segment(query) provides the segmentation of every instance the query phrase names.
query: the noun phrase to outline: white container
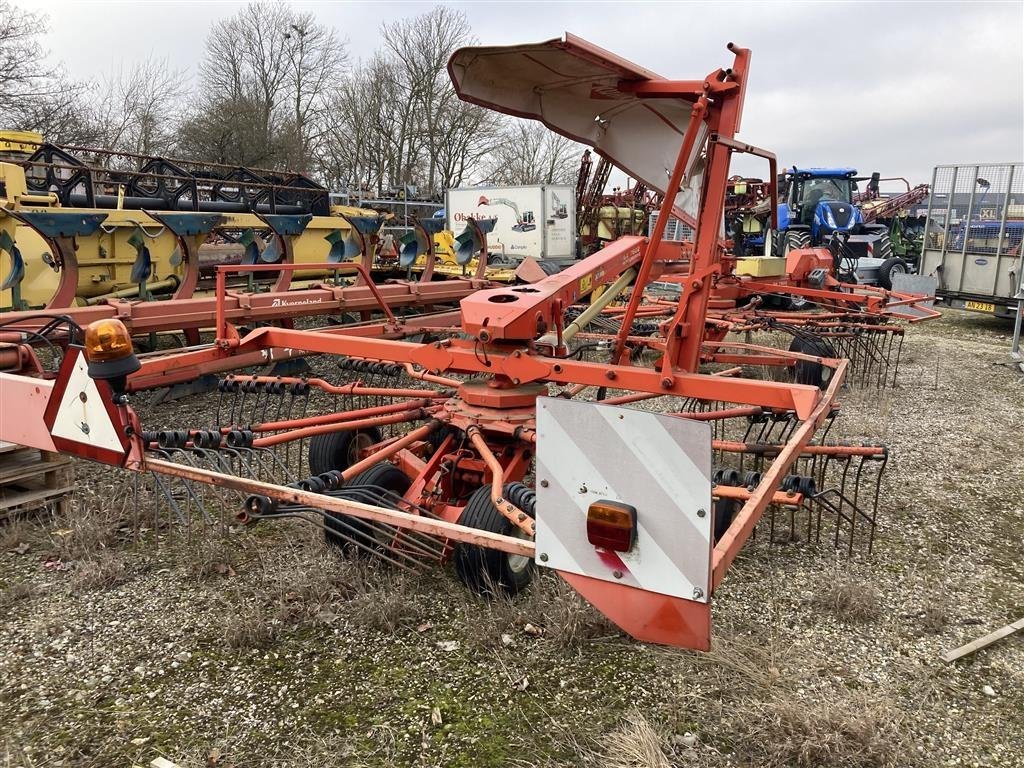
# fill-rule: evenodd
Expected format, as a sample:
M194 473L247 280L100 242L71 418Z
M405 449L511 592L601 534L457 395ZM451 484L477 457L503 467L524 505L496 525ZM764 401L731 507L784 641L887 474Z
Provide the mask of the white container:
M574 259L576 250L575 192L570 185L534 185L509 187L467 187L447 190L445 203L447 226L457 236L465 229L467 219L497 218L494 229L488 236L488 248L492 256L492 264L501 255L506 261L517 262L528 256L538 259Z

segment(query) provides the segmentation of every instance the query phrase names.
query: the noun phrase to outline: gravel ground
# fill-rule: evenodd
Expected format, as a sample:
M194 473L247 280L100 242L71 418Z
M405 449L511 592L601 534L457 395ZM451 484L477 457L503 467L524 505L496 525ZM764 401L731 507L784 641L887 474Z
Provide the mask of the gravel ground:
M950 311L941 320L909 329L899 388L878 393L851 392L844 400L845 435L872 435L895 449L885 480L879 533L872 555L838 556L829 547L758 542L748 546L715 597L715 650L698 654L640 645L621 636L554 578L543 578L517 603L485 603L468 597L446 573L410 577L371 563L343 561L325 548L317 531L299 520L243 530L146 526L153 517L127 503L125 478L81 465L75 517L0 527L0 743L3 766L144 766L161 756L181 766L709 766L1024 766L1024 642L1017 636L949 665L938 654L1024 615L1024 385L1015 370L998 365L1009 351L1008 329L988 318Z

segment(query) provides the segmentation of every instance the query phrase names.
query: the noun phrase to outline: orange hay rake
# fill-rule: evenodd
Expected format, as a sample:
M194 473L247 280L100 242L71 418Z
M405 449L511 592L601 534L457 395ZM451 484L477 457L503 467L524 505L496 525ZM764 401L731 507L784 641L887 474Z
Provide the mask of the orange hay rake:
M815 288L797 282L739 281L738 295L804 294L836 308L833 313L789 318L715 295L731 280L720 237L729 167L745 94L750 52L730 44L734 62L698 80L667 80L570 35L535 45L462 48L451 59L450 71L461 98L543 123L594 148L653 189L666 192L657 228L648 237L622 237L572 267L528 285L482 289L462 299L458 313L314 330L268 327L238 333L222 278L217 291L214 343L138 358L120 321L104 318L72 335L55 378L26 368L22 344L13 344L20 371L0 374L5 399L0 438L90 458L150 475L164 502L182 516L216 490L245 523L290 516L322 521L326 537L346 552L370 552L402 568L452 562L459 579L477 593L515 593L527 587L537 567L552 569L627 633L641 640L706 650L711 640L711 595L767 510L772 528L850 546L859 531L873 537L885 447L832 444L827 438L851 364L835 347L785 350L727 338L730 332L761 331L787 324L819 339L890 324L887 307L917 307L923 298L850 290L827 277ZM338 364L347 380L337 384L328 371L316 379L231 375L221 381L215 424L154 424L129 392L204 373L310 354ZM696 221L696 240L687 260L661 243L665 223L677 211ZM679 286L673 301L651 298L656 282ZM749 376L766 368L777 370L780 381ZM793 380L792 371L815 371L805 384Z

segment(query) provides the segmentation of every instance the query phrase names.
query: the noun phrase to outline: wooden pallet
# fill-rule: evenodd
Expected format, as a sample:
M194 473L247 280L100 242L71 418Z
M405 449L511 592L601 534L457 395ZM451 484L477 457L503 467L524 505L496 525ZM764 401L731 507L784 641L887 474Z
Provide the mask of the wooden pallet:
M0 521L4 521L47 506L53 506L58 514L68 512L69 497L74 485L73 461L70 457L0 441Z

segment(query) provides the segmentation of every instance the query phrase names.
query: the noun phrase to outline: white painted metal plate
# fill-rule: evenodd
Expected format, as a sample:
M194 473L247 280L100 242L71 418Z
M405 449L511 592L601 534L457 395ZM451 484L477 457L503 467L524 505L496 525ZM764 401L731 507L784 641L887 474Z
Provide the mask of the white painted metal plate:
M109 388L104 382L102 394L97 382L89 377L87 360L78 348L70 347L63 363L47 408L46 419L55 445L60 451L85 456L102 461L118 463L128 454L129 443L115 421Z
M705 602L709 596L712 551L711 510L711 430L709 424L635 409L555 398L537 399L536 542L537 564L672 596ZM586 517L590 504L602 499L622 502L637 508L637 541L629 552L619 553L596 548L587 540Z

